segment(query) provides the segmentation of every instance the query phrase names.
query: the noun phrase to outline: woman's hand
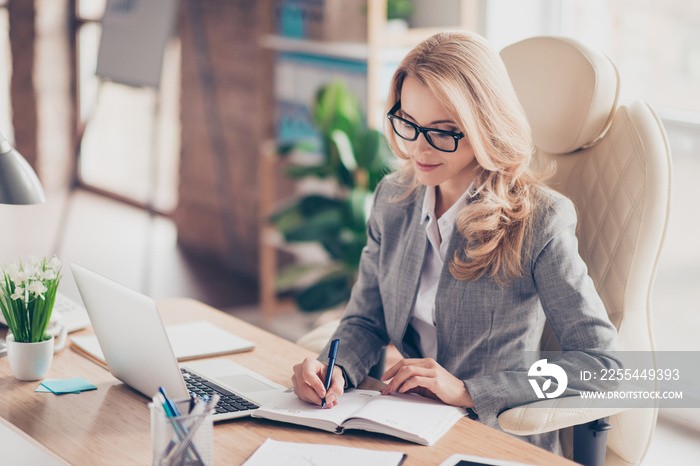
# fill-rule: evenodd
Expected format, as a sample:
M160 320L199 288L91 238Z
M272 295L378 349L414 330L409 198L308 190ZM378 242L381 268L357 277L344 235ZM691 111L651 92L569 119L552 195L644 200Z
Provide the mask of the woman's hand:
M474 403L463 382L454 376L432 359L403 359L387 370L380 380L385 381L391 380L382 391L383 396L397 391L401 393L416 393L431 398L440 400L447 404L462 407L474 408Z
M325 389L325 380L327 368L327 364L321 362L313 358L306 358L303 362L294 366L294 373L292 380L295 394L302 400L312 404L321 405L322 399L325 395L326 401L326 407L330 408L337 404L337 399L343 394L344 390L345 382L342 371L338 366L334 366L332 377L331 385L327 393Z

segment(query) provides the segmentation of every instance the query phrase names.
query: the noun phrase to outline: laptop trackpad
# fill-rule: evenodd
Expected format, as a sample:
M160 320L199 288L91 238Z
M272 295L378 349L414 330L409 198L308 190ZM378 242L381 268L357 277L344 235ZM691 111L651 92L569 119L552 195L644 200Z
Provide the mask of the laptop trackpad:
M237 374L239 375L223 376L217 377L217 380L221 382L224 385L229 387L234 391L245 395L246 394L273 389L277 388L267 384L246 374Z

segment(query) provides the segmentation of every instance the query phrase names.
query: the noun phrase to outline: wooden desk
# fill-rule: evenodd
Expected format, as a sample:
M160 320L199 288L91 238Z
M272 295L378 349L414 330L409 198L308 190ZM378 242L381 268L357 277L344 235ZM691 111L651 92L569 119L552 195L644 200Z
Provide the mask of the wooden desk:
M150 418L147 399L118 381L110 373L68 347L55 356L47 378L83 377L97 386L97 390L76 394L57 395L33 392L40 382L22 382L14 379L6 357L0 359L0 416L66 461L75 465L116 464L151 464ZM433 447L420 446L379 434L353 432L337 435L302 427L249 418L216 423L214 430L214 464L238 465L245 461L266 438L286 441L334 444L367 448L402 451L408 455L405 466L438 464L453 453L466 453L545 465L570 465L574 463L464 417ZM255 351L226 356L245 366L256 370L275 382L289 387L293 364L313 354L306 349L194 300L174 299L158 303L166 324L203 319L257 343Z

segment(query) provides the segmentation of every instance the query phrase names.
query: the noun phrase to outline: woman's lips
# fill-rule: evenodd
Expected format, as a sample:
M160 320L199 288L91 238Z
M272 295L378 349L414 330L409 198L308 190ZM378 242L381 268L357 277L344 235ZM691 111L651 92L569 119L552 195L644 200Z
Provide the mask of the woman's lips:
M418 170L425 172L431 171L435 169L441 165L439 164L427 164L416 161L415 162L416 166Z

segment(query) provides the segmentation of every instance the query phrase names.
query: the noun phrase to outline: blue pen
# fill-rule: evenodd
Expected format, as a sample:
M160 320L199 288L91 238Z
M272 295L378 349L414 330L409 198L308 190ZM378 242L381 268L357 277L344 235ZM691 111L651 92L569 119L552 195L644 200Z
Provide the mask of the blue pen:
M166 408L166 413L171 417L176 417L181 415L175 403L172 402L168 397L163 387L159 387L159 391L163 397L165 401L164 408Z
M327 393L331 385L332 379L332 373L334 368L338 350L339 343L339 339L332 340L331 346L329 352L329 360L325 382L325 389ZM325 409L326 400L325 396L323 396L321 407Z

